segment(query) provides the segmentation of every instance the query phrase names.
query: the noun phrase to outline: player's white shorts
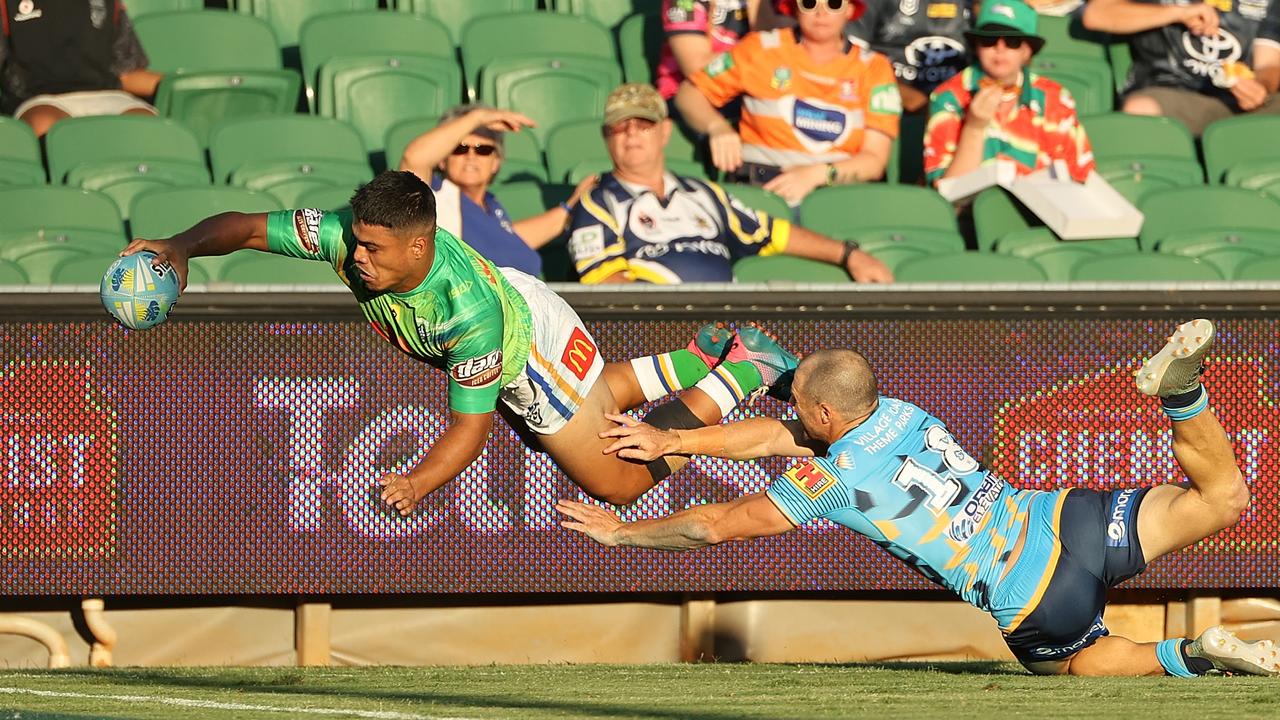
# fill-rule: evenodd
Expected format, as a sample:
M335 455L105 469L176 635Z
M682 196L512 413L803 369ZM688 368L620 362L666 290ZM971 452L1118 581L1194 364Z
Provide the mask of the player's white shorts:
M37 95L22 103L14 112L14 117L19 118L32 107L42 105L53 106L73 117L108 115L119 115L129 110L142 109L156 114L155 108L144 101L122 90L106 90Z
M545 435L553 434L562 428L582 406L586 397L601 375L604 364L597 345L574 310L541 281L521 272L506 268L498 268L525 300L532 316L532 340L528 360L524 369L515 379L500 390L500 399L524 420L533 432Z

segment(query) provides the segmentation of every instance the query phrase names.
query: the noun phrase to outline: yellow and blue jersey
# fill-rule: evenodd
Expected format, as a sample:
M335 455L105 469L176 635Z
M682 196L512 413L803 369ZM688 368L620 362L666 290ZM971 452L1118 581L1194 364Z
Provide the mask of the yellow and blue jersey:
M863 534L934 582L948 588L973 605L995 616L1003 631L1010 632L1037 603L1059 551L1053 530L1060 515L1059 492L1017 490L979 463L959 445L940 420L909 402L883 396L874 414L830 446L828 454L793 467L770 484L767 495L796 526L820 516ZM1030 533L1014 567L1006 570L1011 552L1024 527L1051 531Z

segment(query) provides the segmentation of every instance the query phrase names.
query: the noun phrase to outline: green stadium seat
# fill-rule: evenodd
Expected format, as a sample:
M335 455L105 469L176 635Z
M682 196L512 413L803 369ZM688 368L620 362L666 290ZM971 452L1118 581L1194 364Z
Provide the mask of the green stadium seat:
M1220 281L1224 279L1220 271L1211 263L1195 258L1169 254L1135 252L1101 254L1094 258L1085 259L1075 265L1071 278L1071 282L1205 282Z
M129 0L126 9L128 15L131 20L135 20L141 17L161 12L198 11L204 9L204 0Z
M1040 15L1038 19L1038 34L1045 39L1044 52L1057 56L1081 57L1107 61L1109 38L1106 34L1089 30L1084 27L1079 14L1068 16L1056 16Z
M1159 253L1169 253L1207 260L1220 270L1224 277L1230 278L1235 276L1240 265L1263 257L1280 255L1280 228L1269 231L1226 232L1222 231L1194 232L1177 232L1164 236L1160 241L1156 249Z
M398 169L405 149L418 136L436 127L440 120L436 117L418 117L401 120L388 128L384 142L385 165L386 169Z
M87 254L79 256L68 256L53 264L50 273L50 283L56 285L99 285L106 269L118 257L114 254L108 255ZM188 285L207 284L208 278L204 271L196 262L189 263L188 278Z
M217 11L148 14L135 23L136 31L150 61L149 68L165 75L157 90L155 105L160 114L183 121L204 145L213 126L228 118L290 113L294 110L301 81L297 71L283 69L279 49L270 27L257 18Z
M1280 200L1280 158L1267 158L1255 160L1245 160L1232 165L1226 172L1224 180L1225 185L1264 193L1274 199Z
M658 64L665 41L665 37L660 16L646 13L631 15L619 24L617 42L625 80L629 82L652 83L654 79L654 69Z
M124 240L123 225L119 211L109 197L100 193L59 186L33 186L29 187L0 187L0 233L7 235L30 232L49 237L73 230L104 234L113 237L117 245L122 245Z
M1015 283L1044 282L1046 278L1043 272L1034 262L1018 257L977 252L958 252L942 254L934 254L906 260L900 263L895 272L896 281L906 283L920 282L935 283Z
M330 118L302 115L239 119L219 125L210 136L210 151L214 180L263 191L295 181L304 185L329 184L349 186L369 181L373 176L360 136L350 125Z
M1071 243L1063 243L1057 246L1044 248L1029 257L1044 273L1049 282L1069 282L1072 278L1076 267L1082 262L1105 254L1093 247Z
M735 183L726 183L721 185L724 191L744 205L755 210L763 212L772 217L791 221L794 213L784 198L757 186Z
M1005 236L1012 233L1043 226L1042 222L1007 191L1000 187L991 187L979 193L974 199L971 208L978 250L989 251Z
M547 134L544 144L548 176L560 180L565 179L573 168L583 161L592 160L601 162L601 167L611 166L611 160L601 132L601 123L599 119L584 119L559 124Z
M871 248L863 248L867 252L884 264L896 275L898 267L903 263L909 260L928 256L930 252L927 248L909 244L897 244Z
M1108 54L1113 74L1114 85L1118 91L1126 86L1132 63L1131 50L1124 37L1114 37L1108 46Z
M285 209L272 195L236 187L214 186L203 188L179 188L154 190L135 197L130 213L133 237L152 239L166 238L186 230L207 217L229 211L252 213L268 212ZM231 256L197 257L190 264L200 267L209 279L217 279L219 267Z
M474 18L489 15L501 15L516 12L529 12L537 10L538 0L395 0L395 6L398 10L431 17L446 27L455 45L462 36L463 27Z
M240 12L251 14L266 21L274 33L277 42L282 49L298 46L301 29L309 19L327 14L355 11L377 11L378 0L239 0L236 7Z
M495 184L489 188L507 211L511 220L520 220L543 213L549 208L555 206L560 200L550 200L547 186L533 181L514 181Z
M21 266L14 261L0 258L0 286L19 286L29 284L29 278Z
M1280 257L1272 256L1261 258L1238 266L1234 279L1245 281L1280 281Z
M39 143L30 126L24 122L8 117L0 116L0 186L41 185L45 183L45 172L41 158Z
M732 269L734 280L741 282L770 283L852 283L851 279L845 271L834 265L809 259L784 255L746 257L734 262Z
M1094 151L1098 172L1131 201L1137 203L1150 192L1166 188L1204 184L1203 170L1197 158L1194 141L1184 125L1170 118L1132 115L1121 113L1109 113L1085 117L1081 119Z
M480 70L494 60L536 56L563 56L567 46L571 46L572 54L616 62L616 54L614 41L608 30L598 22L587 17L540 12L513 12L500 15L487 15L474 18L463 27L460 45L463 69L468 86L478 96Z
M63 243L28 244L19 246L4 245L0 250L0 257L18 263L28 278L29 285L54 285L55 269L70 260L87 259L98 265L96 282L100 282L104 271L118 256L118 248L115 253L104 247L86 247L69 242Z
M436 117L460 102L461 72L453 60L424 56L401 55L397 56L344 56L328 60L320 70L321 87L330 91L321 95L319 113L351 124L361 136L367 152L382 153L387 130L401 120L426 116Z
M1229 233L1239 233L1250 230L1272 231L1280 227L1280 205L1262 193L1224 186L1205 186L1163 190L1148 194L1138 207L1146 217L1139 238L1141 247L1146 250L1156 247L1164 237L1176 233L1202 231L1219 231Z
M298 195L294 207L301 208L315 208L326 211L334 211L349 208L351 198L356 188L347 188L339 186L324 186L310 189Z
M1034 56L1031 66L1033 71L1057 82L1068 90L1075 100L1077 114L1081 116L1112 111L1115 106L1115 94L1111 67L1105 58L1060 55L1047 52Z
M573 14L589 17L610 28L617 28L628 18L638 14L654 17L660 17L662 3L651 0L555 0L554 6L557 12Z
M1028 258L1033 258L1042 251L1066 245L1090 248L1094 253L1136 253L1139 249L1135 238L1110 238L1106 239L1063 241L1047 227L1036 227L1009 233L1003 236L992 250L998 253Z
M1215 121L1206 128L1202 136L1202 144L1208 178L1211 183L1222 183L1230 169L1241 163L1271 160L1280 165L1280 150L1276 146L1275 138L1280 137L1280 117L1272 115L1242 114ZM1243 178L1237 173L1235 178L1238 184Z
M449 79L456 79L456 86L447 87L447 98L461 98L463 89L454 47L448 31L442 24L432 18L407 16L377 11L335 13L312 17L304 23L300 31L300 58L309 106L314 110L321 107L325 95L333 95L332 87L319 81L321 68L330 61L349 56L371 56L394 57L423 56L450 61L454 66Z
M209 185L209 175L199 143L191 131L175 120L133 115L68 118L53 125L46 138L48 165L55 182L102 192L111 197L126 220L132 197L143 191L160 186Z
M954 208L934 190L913 186L882 184L857 184L819 188L805 197L799 208L800 223L807 228L840 239L858 239L860 231L882 229L929 228L953 231L957 230Z
M621 70L614 61L561 55L494 59L481 70L479 100L501 108L516 108L538 124L529 130L544 144L548 133L561 123L602 117L606 99L611 91L621 83Z
M495 179L498 183L528 181L546 182L547 172L542 160L542 153L537 140L531 132L522 131L503 134L504 158ZM386 167L397 170L405 149L418 136L436 127L440 123L436 117L419 117L401 121L388 128L385 144Z
M301 259L253 251L242 251L229 256L219 269L216 281L244 285L305 285L342 286L342 281L327 262Z
M903 227L894 229L883 228L863 231L858 234L857 239L860 246L869 252L896 247L913 247L929 253L951 253L965 251L965 242L959 231L933 228L925 228Z

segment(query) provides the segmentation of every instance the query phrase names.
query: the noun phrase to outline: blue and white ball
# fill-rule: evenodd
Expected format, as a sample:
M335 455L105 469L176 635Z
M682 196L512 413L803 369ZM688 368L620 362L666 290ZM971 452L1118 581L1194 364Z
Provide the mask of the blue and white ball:
M157 254L147 251L119 258L106 271L100 284L100 295L103 306L116 320L126 327L139 330L151 328L163 322L179 297L180 287L177 274L167 262L156 267L152 265Z

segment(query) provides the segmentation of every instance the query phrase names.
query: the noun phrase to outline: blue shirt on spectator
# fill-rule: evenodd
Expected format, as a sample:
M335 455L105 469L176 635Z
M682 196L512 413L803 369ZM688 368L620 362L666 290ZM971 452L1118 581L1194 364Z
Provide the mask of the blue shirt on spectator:
M500 267L510 267L534 276L542 276L542 258L517 235L507 212L492 193L485 192L485 207L480 206L462 192L458 186L438 174L432 177L431 186L436 193L438 225L462 240L484 257Z

